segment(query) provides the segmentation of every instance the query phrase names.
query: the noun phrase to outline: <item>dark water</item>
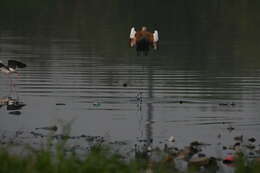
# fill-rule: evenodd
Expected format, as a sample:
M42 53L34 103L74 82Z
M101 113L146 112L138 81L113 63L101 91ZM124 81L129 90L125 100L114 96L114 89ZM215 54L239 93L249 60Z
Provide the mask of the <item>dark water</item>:
M260 59L259 46L260 13L258 9L260 2L256 0L244 1L225 0L205 1L180 0L162 1L132 1L126 2L117 0L109 1L85 1L81 0L73 1L27 1L23 3L17 0L12 2L6 1L0 2L0 59L5 62L9 59L21 60L27 64L27 68L20 70L20 75L16 82L19 99L26 104L19 116L10 115L5 107L0 108L0 132L5 133L11 133L21 129L30 131L37 127L46 126L56 124L60 125L72 121L72 134L78 135L83 134L107 136L113 140L124 140L134 144L137 138L153 138L155 143L164 142L171 136L176 137L176 145L183 146L194 140L215 144L220 140L224 145L233 144L233 136L242 134L248 137L255 136L259 145L260 133ZM151 51L147 57L143 56L137 57L134 49L130 49L128 45L128 37L131 26L140 27L145 24L151 30L158 29L160 36L160 49L156 51ZM1 73L0 78L0 97L9 96L8 78ZM136 97L141 91L143 102L138 101ZM231 133L227 129L230 125L236 129ZM218 133L222 134L222 139L217 138ZM55 105L62 102L66 105Z

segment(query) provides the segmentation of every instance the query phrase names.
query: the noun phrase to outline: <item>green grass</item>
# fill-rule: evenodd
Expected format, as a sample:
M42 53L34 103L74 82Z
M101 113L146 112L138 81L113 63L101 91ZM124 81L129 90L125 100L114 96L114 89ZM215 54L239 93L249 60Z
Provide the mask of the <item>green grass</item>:
M236 164L237 165L235 169L235 173L260 173L260 162L250 161L242 154L240 154Z
M111 151L107 146L96 145L91 148L89 152L84 158L80 157L76 153L65 154L63 147L65 143L61 143L56 146L56 150L54 151L50 149L42 149L39 151L34 151L33 149L29 149L31 152L25 155L10 154L9 149L11 148L4 148L0 149L0 173L136 173L176 173L180 172L175 168L174 162L159 161L157 162L151 162L141 157L139 158L134 158L131 160L122 158L123 156ZM242 155L238 159L235 169L235 173L260 173L260 163L256 164L255 162L249 161ZM187 172L201 172L198 168L187 169ZM206 172L212 172L209 168Z
M26 156L12 155L8 153L7 149L0 149L0 172L3 173L70 173L123 173L146 172L150 168L153 173L164 173L177 172L173 164L165 163L161 162L157 163L149 163L142 159L135 159L128 161L124 161L121 156L115 153L111 153L106 147L94 146L91 150L89 154L83 159L79 159L75 154L65 155L57 146L57 151L55 155L48 151L42 150L32 154ZM247 162L244 157L241 156L235 169L235 173L260 173L260 165L253 162ZM195 168L187 172L199 172Z
M141 161L136 160L124 161L121 156L115 153L111 153L106 147L94 146L89 153L85 158L81 159L74 154L65 155L65 153L58 146L55 154L49 151L43 150L23 156L16 155L12 155L8 153L7 149L0 149L0 172L3 173L66 173L84 173L88 172L93 173L122 173L139 172L146 169L146 163Z

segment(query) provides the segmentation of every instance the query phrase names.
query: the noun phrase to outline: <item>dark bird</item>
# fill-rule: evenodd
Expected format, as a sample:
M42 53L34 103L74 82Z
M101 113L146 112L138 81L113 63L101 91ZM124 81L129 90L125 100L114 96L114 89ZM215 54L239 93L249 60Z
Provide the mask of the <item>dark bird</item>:
M8 77L10 81L11 91L14 90L15 90L15 88L12 80L10 76L10 74L16 74L17 77L18 75L18 74L16 70L18 68L25 68L26 66L27 65L23 63L15 60L8 60L8 65L3 64L2 60L1 62L0 60L0 71L8 76Z
M136 47L137 55L141 54L139 53L142 52L146 56L148 55L149 49L151 46L156 50L158 49L159 35L157 30L153 31L155 32L153 33L147 30L147 29L144 25L141 30L136 32L135 28L133 26L131 29L130 34L130 38L129 43L130 41L130 47Z
M26 66L27 65L23 63L15 60L8 60L8 64L7 66L2 63L4 62L0 61L0 68L3 73L8 74L13 73L17 73L16 68L25 68Z

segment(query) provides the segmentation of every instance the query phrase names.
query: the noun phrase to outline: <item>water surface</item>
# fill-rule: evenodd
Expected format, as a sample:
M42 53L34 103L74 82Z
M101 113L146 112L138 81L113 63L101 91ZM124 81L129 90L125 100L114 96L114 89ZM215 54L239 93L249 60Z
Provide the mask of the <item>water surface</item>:
M225 145L232 144L234 136L242 134L249 137L255 136L259 145L260 116L259 115L260 91L259 28L259 2L253 0L249 2L241 0L237 2L220 0L211 2L205 1L184 1L178 0L161 2L161 1L126 2L116 1L79 1L48 1L40 3L36 1L29 1L25 5L18 2L11 3L6 1L0 2L0 59L5 62L9 59L15 59L25 62L29 67L20 70L20 74L16 82L16 87L20 101L26 103L19 116L10 115L5 107L0 108L0 133L14 133L18 130L30 131L38 127L64 123L73 121L71 133L77 135L85 134L107 136L112 140L123 140L134 144L139 138L146 139L154 139L154 143L158 145L173 135L176 139L176 145L183 146L194 140L202 141L206 143L215 144L220 141ZM129 48L128 41L129 31L132 26L139 28L144 24L151 30L158 29L160 34L160 50L150 52L148 56L136 56L135 50ZM1 73L0 78L0 97L10 96L8 78ZM137 98L138 93L142 93L142 104ZM231 126L235 128L231 133L226 128ZM222 138L218 140L217 135L222 133ZM62 102L66 105L56 105Z

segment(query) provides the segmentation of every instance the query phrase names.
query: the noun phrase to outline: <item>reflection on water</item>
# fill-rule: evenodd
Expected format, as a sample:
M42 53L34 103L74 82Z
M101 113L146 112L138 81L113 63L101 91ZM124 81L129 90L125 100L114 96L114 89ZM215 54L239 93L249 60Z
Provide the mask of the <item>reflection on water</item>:
M104 135L109 134L112 138L135 142L137 138L145 138L158 144L173 135L176 139L176 145L183 145L194 140L199 140L214 143L218 142L217 134L222 133L222 143L231 143L233 136L239 134L260 138L258 131L260 127L259 107L260 97L260 85L259 36L258 31L260 26L258 20L258 1L247 1L229 2L221 0L213 1L202 0L198 1L185 0L165 1L149 1L146 14L143 13L145 2L97 1L78 1L73 2L49 1L38 3L30 0L28 4L0 2L0 54L1 60L16 59L26 63L28 67L21 72L16 86L19 94L27 106L22 109L22 115L15 119L11 116L5 116L9 112L0 107L0 131L14 131L18 129L30 129L52 125L60 120L67 121L74 121L71 133L76 134ZM145 25L152 28L158 28L160 35L160 50L155 52L151 51L147 57L137 57L135 51L128 47L128 37L131 26L139 27ZM8 79L1 73L0 88L0 96L5 97L9 90ZM135 96L142 91L142 105ZM229 134L226 128L231 125L236 129Z
M18 110L20 110L26 105L22 102L18 100L20 99L17 98L15 99L11 97L6 97L8 98L0 98L0 108L2 107L6 107L7 112L11 115L21 115L21 112Z

